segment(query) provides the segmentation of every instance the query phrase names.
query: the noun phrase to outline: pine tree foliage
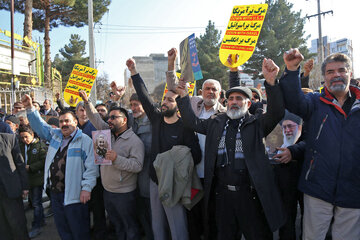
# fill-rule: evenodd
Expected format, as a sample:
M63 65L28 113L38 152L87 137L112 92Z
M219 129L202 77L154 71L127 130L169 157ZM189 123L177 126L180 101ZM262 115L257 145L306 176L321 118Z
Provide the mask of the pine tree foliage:
M86 56L86 41L81 39L79 34L72 34L69 40L69 43L59 50L60 54L56 54L53 62L53 66L61 73L62 77L63 85L63 90L69 78L72 70L75 64L88 65L89 58Z
M228 85L228 77L229 79L227 68L220 62L219 55L219 50L221 42L221 31L215 28L215 23L209 20L208 24L206 28L205 33L198 38L196 38L196 43L198 52L198 56L203 76L203 80L198 80L196 83L196 88L201 89L203 82L207 79L215 79L221 82L222 88L227 89Z
M267 0L269 7L258 41L256 48L252 57L243 66L245 72L251 74L253 79L262 78L261 72L262 64L264 58L270 58L279 66L282 71L285 67L283 57L284 52L292 48L299 48L299 49L307 60L311 55L307 49L306 42L309 36L305 36L304 27L305 21L306 19L301 17L301 11L296 12L292 10L293 5L285 0Z

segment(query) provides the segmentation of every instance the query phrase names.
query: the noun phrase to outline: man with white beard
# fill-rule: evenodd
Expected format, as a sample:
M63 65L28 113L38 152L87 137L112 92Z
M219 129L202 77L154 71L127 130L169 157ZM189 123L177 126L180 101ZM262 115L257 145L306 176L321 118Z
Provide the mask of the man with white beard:
M180 97L176 99L185 126L199 133L206 135L205 152L205 167L204 190L205 214L212 212L209 203L211 196L215 195L216 203L215 216L218 234L217 239L231 240L237 238L237 233L240 229L247 240L259 240L272 239L272 233L285 223L285 214L283 210L280 194L265 150L264 139L274 128L283 117L285 112L282 94L276 79L279 68L271 59L264 59L262 68L262 72L266 80L265 85L268 98L268 107L266 113L258 113L251 115L248 110L251 104L252 93L250 89L245 87L234 87L225 92L228 100L226 113L218 113L207 119L198 119L191 108L190 99L187 93L185 81L180 81L176 90ZM207 215L205 224L208 228L209 215ZM207 234L210 229L206 229Z
M296 115L286 111L285 116L281 122L281 126L283 130L283 143L276 154L273 159L270 159L273 165L275 175L280 191L285 211L287 215L287 221L279 230L279 240L290 239L296 239L295 222L296 221L298 193L297 186L300 172L299 170L302 163L302 159L293 159L291 150L289 147L293 146L298 140L301 135L303 122L301 118Z

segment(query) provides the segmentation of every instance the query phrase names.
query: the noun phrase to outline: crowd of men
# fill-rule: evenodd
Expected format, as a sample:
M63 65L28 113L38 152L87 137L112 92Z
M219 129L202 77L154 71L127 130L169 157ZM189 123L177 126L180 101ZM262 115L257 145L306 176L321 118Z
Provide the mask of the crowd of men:
M210 239L239 240L243 237L248 240L273 239L273 233L277 231L281 240L301 238L307 240L337 239L360 240L360 159L355 151L360 148L360 89L357 81L352 79L352 63L346 55L339 53L328 56L321 66L324 88L320 94L308 88L309 74L314 63L312 59L304 64L303 74L300 67L303 57L297 48L284 52L285 71L278 78L279 68L271 59L264 59L262 66L266 99L260 89L241 86L238 68L229 68L229 90L223 91L218 80L208 79L203 82L200 96L188 96L187 79L178 79L174 70L178 51L173 48L168 52L167 91L159 107L152 99L132 58L126 61L136 93L131 96L128 109L121 101L126 89L111 82L113 103L93 106L84 91L79 92L80 101L75 107L65 108L58 93L56 99L59 111L52 110L52 100L46 99L42 106L28 95L23 95L21 101L14 103L12 115L3 115L0 129L0 239L26 239L38 237L45 222L42 198L44 191L49 197L57 231L62 240L110 239L112 234L122 240L156 239L191 240ZM111 149L98 148L105 144L103 136L101 144L94 148L92 137L93 130L111 130ZM282 130L282 144L272 151L265 144L265 139L279 123ZM31 229L27 229L23 200L27 195L34 210ZM94 151L111 161L111 165L96 165ZM296 233L295 222L299 205L301 210L301 232Z

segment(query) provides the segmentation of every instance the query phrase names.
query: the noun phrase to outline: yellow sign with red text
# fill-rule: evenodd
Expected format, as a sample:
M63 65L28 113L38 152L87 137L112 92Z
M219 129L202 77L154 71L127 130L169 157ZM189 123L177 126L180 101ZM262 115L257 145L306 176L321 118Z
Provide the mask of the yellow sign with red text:
M79 95L79 91L83 89L86 93L88 97L89 97L92 87L95 82L96 76L98 72L98 70L85 66L77 64L76 63L72 71L67 84L64 90L64 98L65 102L69 104L70 106L74 107L78 104L77 103L81 101L81 97Z
M222 42L220 47L219 54L220 61L227 67L236 67L241 65L248 61L248 60L252 55L255 49L263 24L268 8L268 4L256 4L254 5L248 5L236 6L233 8L231 16ZM232 65L229 64L227 60L230 54L232 54Z

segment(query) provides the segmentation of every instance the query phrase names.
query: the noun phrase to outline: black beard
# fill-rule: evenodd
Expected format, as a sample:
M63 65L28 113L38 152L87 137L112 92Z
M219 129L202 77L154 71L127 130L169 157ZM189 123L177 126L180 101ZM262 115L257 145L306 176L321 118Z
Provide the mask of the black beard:
M175 109L168 109L164 111L162 109L161 114L161 115L165 117L169 117L168 118L173 116L177 111L177 108L173 108Z

